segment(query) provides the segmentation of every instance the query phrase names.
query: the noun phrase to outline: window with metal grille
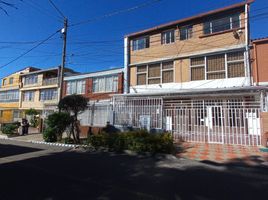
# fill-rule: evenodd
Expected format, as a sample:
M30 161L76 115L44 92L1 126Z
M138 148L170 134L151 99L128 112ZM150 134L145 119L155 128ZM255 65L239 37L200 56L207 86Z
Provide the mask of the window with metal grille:
M30 76L25 76L24 83L25 85L36 84L38 81L38 75L28 75Z
M15 102L19 101L19 90L9 90L7 91L1 91L0 94L0 102Z
M245 76L245 72L244 53L243 51L237 51L239 52L234 52L222 54L213 55L209 56L193 58L192 57L190 62L191 68L191 80L193 81L198 80L202 80L221 79L228 78L241 77Z
M161 34L161 38L162 44L167 44L175 42L175 30L168 30L170 31L166 31Z
M228 78L238 77L242 77L245 76L245 71L244 56L244 52L232 52L227 54L227 60L228 74Z
M137 66L137 85L155 84L159 84L166 83L174 82L174 69L173 65L174 65L173 61L167 61L169 62L156 63L147 65Z
M205 58L203 57L199 57L195 58L192 58L190 62L191 64L191 79L192 81L199 80L205 80Z
M218 55L208 56L207 59L207 79L220 79L225 78L225 54L220 54Z

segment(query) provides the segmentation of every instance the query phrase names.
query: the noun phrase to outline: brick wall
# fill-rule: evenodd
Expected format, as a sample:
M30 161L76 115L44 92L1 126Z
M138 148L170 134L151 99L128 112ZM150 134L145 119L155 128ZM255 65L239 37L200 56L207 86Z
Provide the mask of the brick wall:
M91 100L97 100L108 99L110 98L112 94L118 94L123 93L123 73L119 73L118 76L118 92L100 93L93 93L93 78L86 78L86 86L85 93L86 94L82 95ZM63 97L66 96L67 85L67 81L64 81L63 88Z
M262 140L262 144L263 146L267 146L268 136L268 112L264 112L262 113L261 114L261 128Z

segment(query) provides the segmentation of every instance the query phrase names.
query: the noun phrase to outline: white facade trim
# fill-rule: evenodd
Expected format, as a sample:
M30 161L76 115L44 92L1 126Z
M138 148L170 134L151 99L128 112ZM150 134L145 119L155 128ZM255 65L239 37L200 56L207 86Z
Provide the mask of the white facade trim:
M89 73L87 74L77 75L66 77L64 77L64 81L66 81L75 80L88 78L95 77L110 75L119 74L117 73L121 73L125 70L122 68L118 68L120 69L114 69L103 71Z
M130 93L149 93L147 94L154 93L164 93L162 92L168 93L168 92L172 93L181 91L185 90L208 89L226 88L241 87L247 86L246 83L248 78L246 77L239 77L237 78L229 78L210 80L193 81L180 83L168 83L162 84L144 85L140 85L134 86L130 88Z

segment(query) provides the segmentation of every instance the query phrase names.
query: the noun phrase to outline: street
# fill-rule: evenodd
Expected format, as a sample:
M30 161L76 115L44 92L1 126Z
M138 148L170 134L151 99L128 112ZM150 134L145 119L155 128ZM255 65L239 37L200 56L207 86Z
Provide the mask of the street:
M91 152L81 149L73 149L62 147L56 147L4 140L0 140L0 200L19 199L42 199L46 200L67 199L161 199L177 200L194 199L263 199L268 198L268 168L257 166L249 166L239 163L220 164L210 163L204 163L162 155L155 156L119 154L104 152Z

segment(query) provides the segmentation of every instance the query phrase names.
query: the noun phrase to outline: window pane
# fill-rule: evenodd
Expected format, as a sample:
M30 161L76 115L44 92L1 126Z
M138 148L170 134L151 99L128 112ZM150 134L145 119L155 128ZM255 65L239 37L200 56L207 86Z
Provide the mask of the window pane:
M162 44L166 44L173 43L175 40L175 36L174 38L175 34L175 32L176 31L173 30L169 31L162 33Z
M227 55L227 59L228 61L243 60L244 58L244 52L231 52L233 53L228 53Z
M160 78L155 78L157 79L152 79L148 80L148 84L160 84Z
M138 74L137 77L137 85L146 85L146 74Z
M160 64L152 64L148 66L148 77L160 77Z
M221 79L225 78L225 72L217 72L215 73L211 73L207 74L207 78L208 80L215 79Z
M222 31L227 30L231 28L230 25L230 17L226 17L221 19L217 19L213 21L212 22L212 33Z
M184 40L188 39L192 37L192 26L186 26L188 27L184 27L180 28L180 40Z
M169 62L166 62L162 63L162 69L173 69L173 61Z
M239 15L241 14L235 14L237 15L233 15L232 18L232 28L239 28L240 26L240 20Z
M210 28L210 22L205 22L203 26L203 33L206 34L210 34L211 33Z
M205 74L204 67L194 67L192 68L191 69L191 79L192 81L197 80L204 80L205 78Z
M220 55L210 56L207 57L207 72L215 71L224 70L225 70L225 55L223 54Z
M147 70L147 66L146 65L144 66L138 66L137 68L137 72L146 72Z
M168 70L170 71L163 71L162 74L162 83L168 83L173 82L173 70Z
M191 58L191 66L197 65L201 65L205 64L204 57L198 57L196 58Z
M236 63L229 63L228 66L228 76L229 78L236 77L241 77L245 76L245 71L244 62L240 62Z

